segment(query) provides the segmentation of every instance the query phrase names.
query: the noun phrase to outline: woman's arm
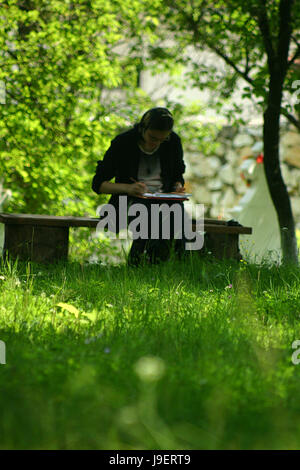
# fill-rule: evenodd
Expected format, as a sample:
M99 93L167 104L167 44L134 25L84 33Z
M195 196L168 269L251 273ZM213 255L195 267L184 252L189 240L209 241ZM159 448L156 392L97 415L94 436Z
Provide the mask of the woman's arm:
M103 181L99 188L99 193L110 194L116 194L125 193L131 196L139 196L144 193L147 189L147 187L144 183L140 182L136 182L132 184L115 183L111 183L108 181Z
M123 149L122 145L123 145L118 136L112 140L109 148L105 154L103 160L97 162L98 164L96 169L96 173L93 179L92 188L97 194L105 193L103 194L127 194L131 196L138 196L147 191L147 187L144 183L138 182L134 182L133 184L117 183L111 183L110 180L116 176L119 160L119 155L122 155Z
M102 182L99 188L99 193L110 194L115 194L128 193L129 186L132 186L128 184L118 183L112 183L108 181L103 181L105 182Z
M92 185L92 190L98 194L102 192L110 194L112 192L104 190L101 190L103 182L107 183L116 176L118 163L118 156L120 152L119 142L117 137L112 140L109 148L104 155L103 160L99 160L97 163L96 173L93 178ZM120 187L119 193L125 192Z

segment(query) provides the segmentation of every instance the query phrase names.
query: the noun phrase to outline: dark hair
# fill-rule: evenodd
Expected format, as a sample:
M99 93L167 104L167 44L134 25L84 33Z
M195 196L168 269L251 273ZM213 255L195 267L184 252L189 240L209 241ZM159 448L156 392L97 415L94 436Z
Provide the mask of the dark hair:
M157 107L149 110L143 115L139 124L138 127L139 132L142 136L144 132L148 129L164 131L172 130L174 124L174 120L171 114L167 108Z

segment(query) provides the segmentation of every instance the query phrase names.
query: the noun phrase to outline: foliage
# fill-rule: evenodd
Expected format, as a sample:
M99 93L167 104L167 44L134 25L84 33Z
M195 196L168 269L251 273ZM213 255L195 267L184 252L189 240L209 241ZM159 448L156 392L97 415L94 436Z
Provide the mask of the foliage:
M81 211L93 213L95 195L91 191L91 180L98 160L107 148L114 133L127 126L132 117L142 111L149 100L135 85L137 80L136 62L116 48L122 45L124 29L135 19L136 31L143 26L143 15L139 21L139 13L142 6L137 2L130 2L130 9L125 2L108 2L101 0L92 3L79 0L75 3L54 0L50 2L10 0L4 3L1 14L0 55L1 64L0 77L6 87L6 103L0 107L0 174L5 175L5 186L11 188L13 195L9 209L24 212L66 214L65 206L70 199L76 204L69 203L67 210L70 215Z
M240 0L211 2L204 0L187 1L177 0L167 0L161 3L159 13L161 22L160 27L161 32L158 45L154 44L149 50L149 62L158 61L162 70L168 70L174 63L176 68L180 64L189 67L184 77L187 86L195 86L202 90L209 88L215 92L213 103L214 108L223 111L229 121L237 122L241 110L240 106L234 102L228 110L227 101L235 89L240 78L244 81L243 98L248 98L255 104L258 113L265 109L269 86L269 65L267 55L267 45L261 31L263 27L258 16L265 5L271 44L276 48L279 23L279 9L284 7L285 1ZM295 67L295 61L300 55L300 13L299 6L295 0L293 4L291 28L293 32L290 53L290 60L284 86L284 100L282 104L282 114L300 129L299 116L300 107L296 102L295 80L299 80L299 67ZM223 68L216 59L215 63L206 63L207 58L203 52L208 50L212 52L223 61ZM171 37L173 44L169 44Z

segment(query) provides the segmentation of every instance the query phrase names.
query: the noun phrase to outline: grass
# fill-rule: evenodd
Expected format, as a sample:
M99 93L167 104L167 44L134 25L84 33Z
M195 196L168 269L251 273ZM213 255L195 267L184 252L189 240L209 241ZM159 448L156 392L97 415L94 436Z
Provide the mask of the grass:
M300 338L300 270L296 268L207 260L194 255L185 262L174 261L142 269L73 262L45 266L32 263L0 264L0 338L6 344L6 364L0 365L1 402L0 400L0 449L300 449L300 406L298 398L300 383L300 366L292 363L292 342Z

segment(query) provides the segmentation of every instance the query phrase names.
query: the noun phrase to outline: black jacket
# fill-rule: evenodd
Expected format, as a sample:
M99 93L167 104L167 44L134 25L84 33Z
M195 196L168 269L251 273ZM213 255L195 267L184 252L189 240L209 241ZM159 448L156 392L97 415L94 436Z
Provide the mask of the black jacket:
M92 182L92 188L95 193L100 194L99 189L102 182L110 180L115 177L115 183L132 184L132 180L129 178L137 179L140 155L140 150L138 146L138 141L140 137L137 123L133 128L118 135L111 141L111 145L104 155L103 160L98 161L95 175ZM175 182L180 182L184 185L183 174L185 170L185 165L183 159L183 151L180 137L176 133L172 131L170 135L170 139L160 145L159 150L163 191L166 192L173 191ZM108 202L114 206L118 216L119 196L122 194L113 194ZM119 227L115 232L119 233Z

